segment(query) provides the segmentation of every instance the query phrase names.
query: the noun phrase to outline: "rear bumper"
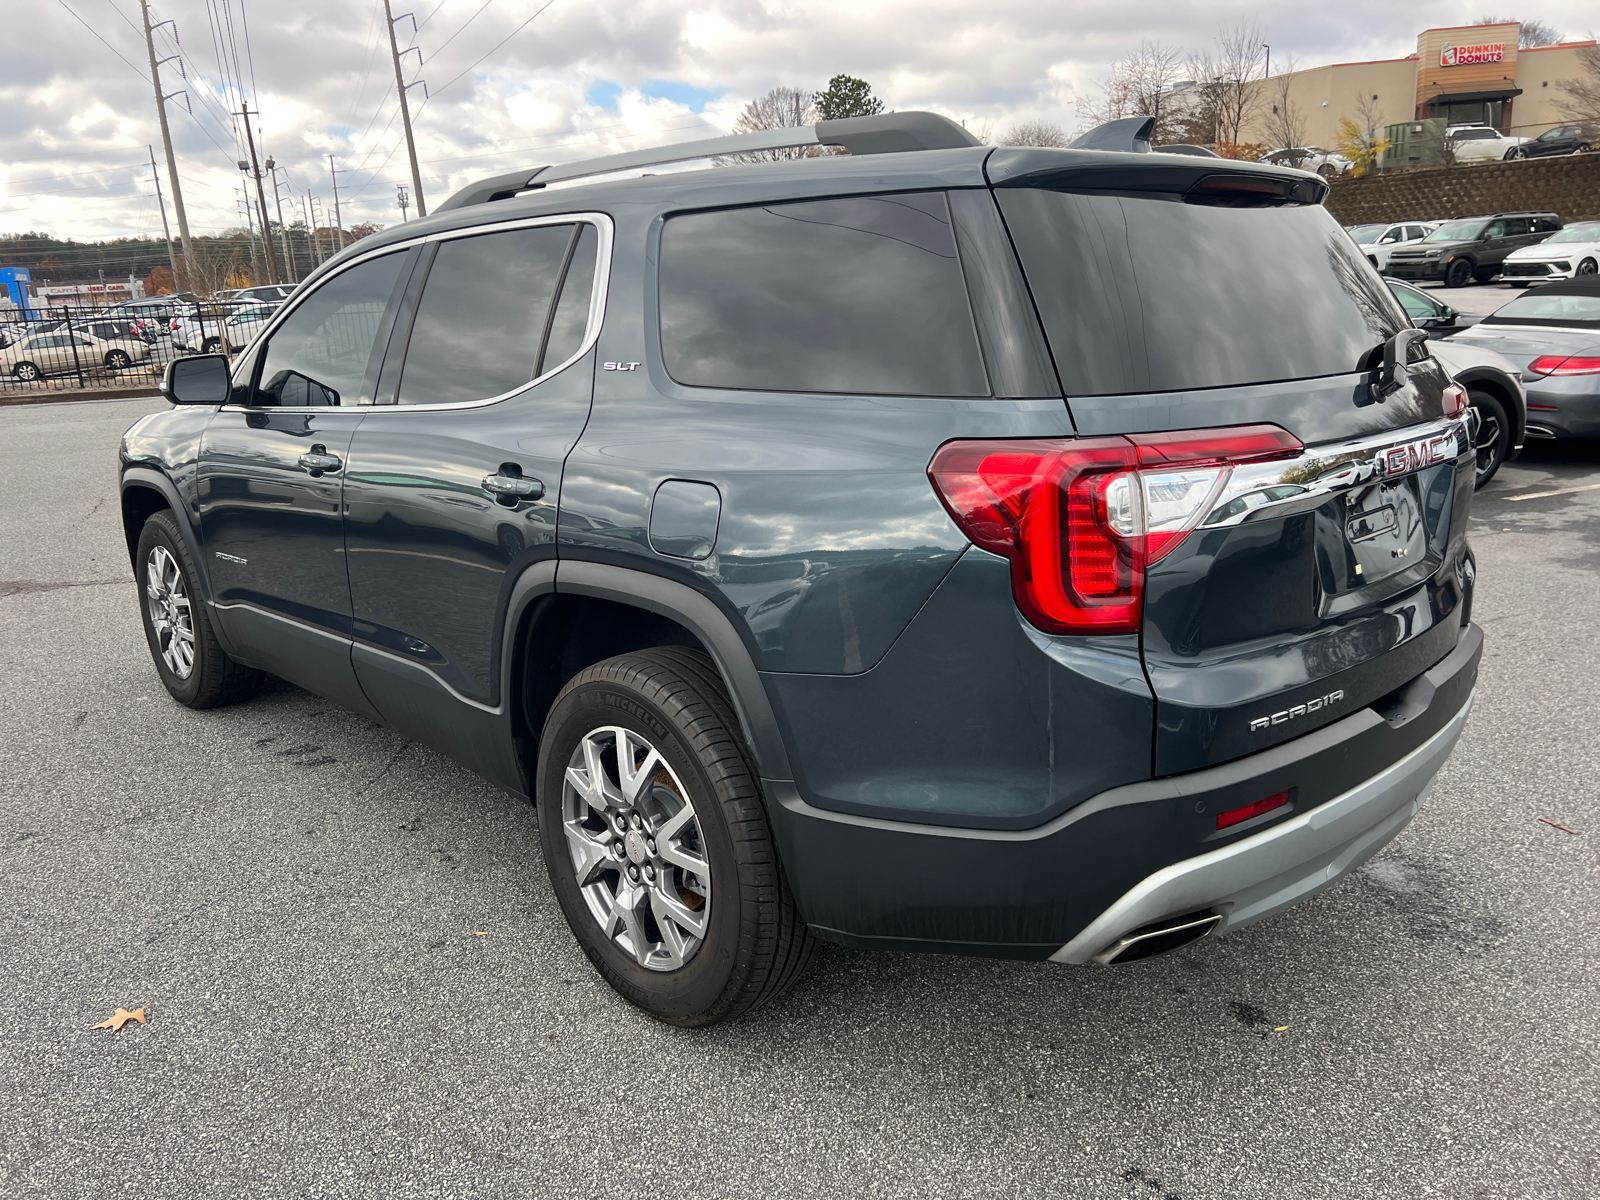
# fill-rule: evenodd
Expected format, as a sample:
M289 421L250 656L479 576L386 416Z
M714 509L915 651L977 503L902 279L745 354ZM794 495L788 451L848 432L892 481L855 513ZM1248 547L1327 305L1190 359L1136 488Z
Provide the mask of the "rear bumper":
M1406 826L1428 797L1436 774L1460 737L1472 705L1472 696L1446 726L1399 762L1325 804L1226 847L1170 866L1142 880L1050 958L1055 962L1085 964L1125 934L1168 917L1205 910L1222 915L1211 931L1218 933L1266 918L1321 890L1367 860Z
M1600 376L1550 376L1528 375L1526 385L1529 427L1537 431L1534 436L1569 438L1600 438Z
M807 803L792 783L766 781L770 815L786 874L807 924L821 937L845 945L1086 963L1127 932L1170 916L1212 909L1231 927L1262 918L1325 886L1375 852L1402 829L1425 797L1429 783L1460 735L1472 699L1483 635L1469 624L1449 655L1394 694L1310 734L1225 764L1103 791L1036 829L1017 830L940 827L825 810ZM1290 805L1219 833L1214 815L1290 789Z

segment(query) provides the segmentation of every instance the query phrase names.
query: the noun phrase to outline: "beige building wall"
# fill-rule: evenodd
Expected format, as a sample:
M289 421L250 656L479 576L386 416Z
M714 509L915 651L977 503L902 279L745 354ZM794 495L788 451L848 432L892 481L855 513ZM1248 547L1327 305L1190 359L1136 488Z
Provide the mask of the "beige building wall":
M1305 128L1305 144L1334 149L1340 119L1347 117L1360 123L1356 107L1364 97L1376 108L1378 127L1423 116L1430 96L1520 88L1523 94L1510 100L1509 132L1529 138L1572 117L1566 110L1569 100L1559 84L1582 74L1581 51L1595 42L1575 42L1533 49L1517 50L1518 25L1514 23L1496 26L1429 29L1418 36L1418 53L1402 58L1315 67L1288 75L1289 98ZM1280 77L1251 83L1254 109L1241 134L1242 141L1278 146L1270 123L1273 106L1280 102ZM1444 67L1439 62L1445 46L1503 44L1501 62Z
M1363 97L1379 97L1371 102L1380 114L1379 124L1412 119L1417 75L1416 57L1360 63L1337 64L1300 71L1289 76L1289 99L1305 128L1305 144L1333 150L1340 119L1347 116L1355 120L1356 106ZM1255 97L1254 112L1242 135L1242 141L1266 144L1278 148L1269 124L1274 105L1279 103L1280 79L1262 80L1251 86Z

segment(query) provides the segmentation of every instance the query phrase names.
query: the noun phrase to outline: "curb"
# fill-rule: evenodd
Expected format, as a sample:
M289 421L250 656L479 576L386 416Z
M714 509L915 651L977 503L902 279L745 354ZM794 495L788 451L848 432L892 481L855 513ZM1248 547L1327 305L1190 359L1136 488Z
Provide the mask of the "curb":
M47 391L10 395L0 394L0 407L45 403L121 399L155 398L160 396L159 388L125 388L117 388Z

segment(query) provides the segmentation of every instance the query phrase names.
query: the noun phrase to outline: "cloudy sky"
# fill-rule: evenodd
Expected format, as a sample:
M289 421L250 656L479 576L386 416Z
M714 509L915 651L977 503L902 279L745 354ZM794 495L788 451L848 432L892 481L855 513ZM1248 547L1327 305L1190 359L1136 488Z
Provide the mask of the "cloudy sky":
M395 0L395 12L415 11L398 24L401 45L421 49L404 57L406 79L426 81L410 90L425 192L434 203L478 176L725 132L745 101L777 84L816 88L841 71L865 77L891 109L931 109L998 132L1018 120L1041 118L1074 127L1080 97L1093 96L1110 63L1148 37L1189 49L1205 47L1220 26L1244 19L1260 22L1277 62L1292 54L1300 65L1406 55L1421 28L1472 21L1482 6L1431 0L1345 0L1340 4L1039 0L540 0ZM157 46L166 90L188 92L168 106L191 229L202 234L240 225L237 120L241 97L261 112L257 147L280 163L285 221L296 219L308 189L332 211L328 154L336 156L344 223L399 221L394 191L409 175L379 0L157 0L151 21L174 21L157 32ZM80 239L161 232L146 144L160 145L137 0L38 0L9 7L0 57L0 234L37 230ZM1574 39L1597 20L1592 0L1540 0L1522 19L1541 19Z

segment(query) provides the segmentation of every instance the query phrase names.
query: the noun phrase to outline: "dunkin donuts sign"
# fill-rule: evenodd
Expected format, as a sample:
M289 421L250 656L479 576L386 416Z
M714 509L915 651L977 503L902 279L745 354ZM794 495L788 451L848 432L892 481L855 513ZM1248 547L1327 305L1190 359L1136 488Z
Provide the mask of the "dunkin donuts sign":
M1441 66L1446 67L1475 64L1501 62L1504 58L1504 43L1475 45L1445 46L1441 53Z

